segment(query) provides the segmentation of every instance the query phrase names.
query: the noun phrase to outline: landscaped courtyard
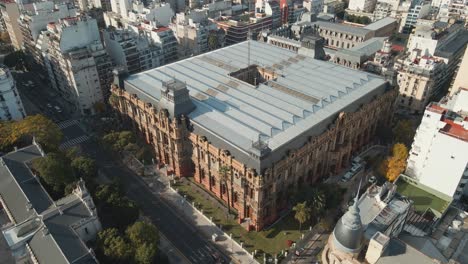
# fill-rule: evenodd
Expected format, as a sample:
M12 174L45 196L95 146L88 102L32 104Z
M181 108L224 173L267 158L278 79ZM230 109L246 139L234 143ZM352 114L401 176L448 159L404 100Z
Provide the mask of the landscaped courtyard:
M221 225L224 232L228 234L232 233L233 237L239 244L242 242L245 249L250 252L257 250L257 257L263 256L263 253L273 256L278 255L284 250L288 249L287 240L295 241L299 240L301 236L299 229L299 224L294 218L294 213L290 213L284 217L270 228L260 232L253 231L249 232L239 224L236 217L232 216L228 217L226 211L225 207L211 197L211 199L207 199L206 192L193 187L187 182L182 181L172 185L191 202L195 202L196 208L203 210L203 214L210 218L212 217L214 224ZM302 227L304 232L309 229L311 223L305 223Z

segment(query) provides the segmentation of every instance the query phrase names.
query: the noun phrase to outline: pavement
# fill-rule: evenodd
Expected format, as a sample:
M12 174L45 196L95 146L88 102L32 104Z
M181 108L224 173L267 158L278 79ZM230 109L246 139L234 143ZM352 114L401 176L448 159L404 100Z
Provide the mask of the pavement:
M236 263L240 263L251 264L258 263L251 254L241 247L237 242L232 239L201 212L197 209L178 193L170 186L170 179L164 174L154 169L154 177L138 177L138 179L146 185L154 195L159 196L169 205L176 210L179 215L183 215L184 219L192 226L208 241L212 240L212 236L215 234L218 236L215 245L231 258Z

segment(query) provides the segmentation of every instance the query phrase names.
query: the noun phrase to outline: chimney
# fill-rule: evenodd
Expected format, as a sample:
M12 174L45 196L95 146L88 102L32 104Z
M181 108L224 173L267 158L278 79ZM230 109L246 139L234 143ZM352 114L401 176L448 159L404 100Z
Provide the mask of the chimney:
M379 232L377 232L371 239L366 253L365 260L370 264L375 264L378 260L383 254L390 241L389 237Z

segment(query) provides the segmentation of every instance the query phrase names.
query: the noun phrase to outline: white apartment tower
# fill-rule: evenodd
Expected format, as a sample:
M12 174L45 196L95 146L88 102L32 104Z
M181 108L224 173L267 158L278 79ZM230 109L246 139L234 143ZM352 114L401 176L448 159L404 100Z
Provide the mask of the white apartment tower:
M420 125L417 130L411 150L409 155L407 168L405 174L415 179L422 184L443 194L456 200L460 198L463 192L467 193L468 172L468 89L463 88L451 97L442 99L441 103L431 103L426 109Z
M359 11L367 13L371 13L374 11L377 1L375 0L350 0L349 3L348 9L349 9L353 11Z
M25 118L25 113L24 108L20 97L14 80L8 68L4 67L0 67L0 120L4 121L9 120L19 120Z
M58 23L49 23L48 28L49 38L48 36L48 51L46 55L47 68L52 85L57 89L62 96L74 109L77 114L86 115L94 114L96 104L102 102L106 97L110 86L112 65L111 61L101 42L96 20L85 16L63 19Z

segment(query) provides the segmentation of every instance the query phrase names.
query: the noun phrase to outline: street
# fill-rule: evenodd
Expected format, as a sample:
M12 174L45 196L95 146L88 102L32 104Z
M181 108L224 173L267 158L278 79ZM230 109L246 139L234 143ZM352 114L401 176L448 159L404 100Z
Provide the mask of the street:
M198 233L197 229L186 222L179 213L169 206L159 197L154 195L145 183L137 179L138 176L124 166L110 165L113 161L107 159L106 155L97 155L97 163L102 171L107 175L120 179L127 192L128 197L136 202L140 207L144 215L150 218L159 229L191 263L216 263L211 256L216 253L220 256L224 256L226 263L230 260L225 256L209 241L205 239ZM89 144L86 144L87 147L95 148Z
M84 125L77 120L71 119L71 113L51 86L44 83L34 74L26 72L14 72L21 98L28 115L42 113L57 123L64 135L60 148L65 149L73 146L80 145L86 154L95 159L99 169L111 178L115 177L121 180L128 196L138 204L145 216L149 217L167 240L164 246L170 258L176 263L220 263L211 256L215 255L223 259L224 263L228 263L229 259L212 244L210 240L204 239L193 226L181 218L181 214L169 206L150 190L143 182L136 179L137 175L98 149L96 142L90 142L90 136L86 133ZM54 107L59 106L60 112Z

